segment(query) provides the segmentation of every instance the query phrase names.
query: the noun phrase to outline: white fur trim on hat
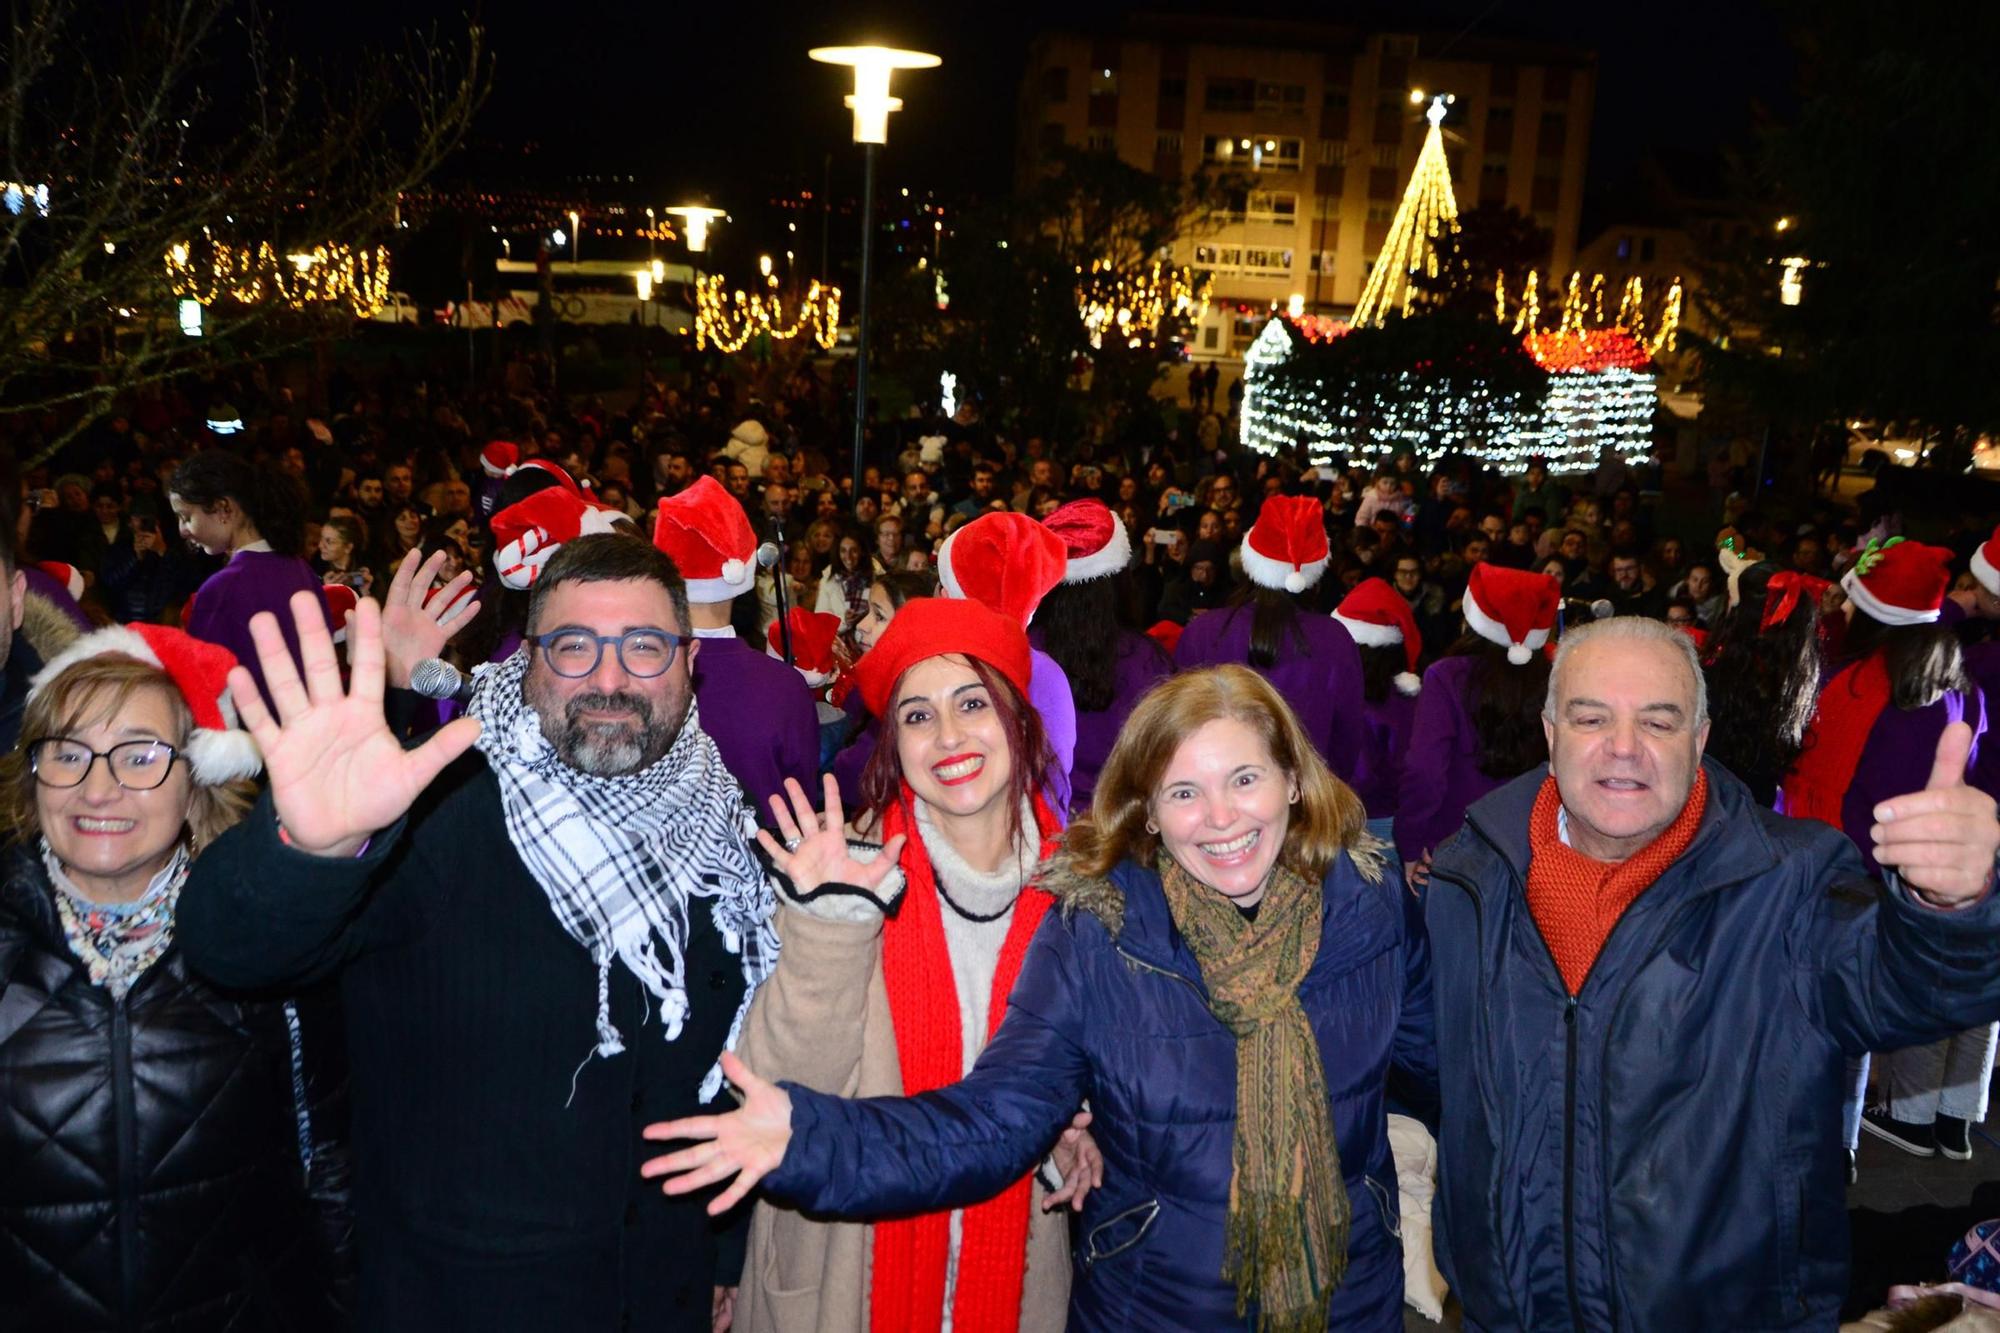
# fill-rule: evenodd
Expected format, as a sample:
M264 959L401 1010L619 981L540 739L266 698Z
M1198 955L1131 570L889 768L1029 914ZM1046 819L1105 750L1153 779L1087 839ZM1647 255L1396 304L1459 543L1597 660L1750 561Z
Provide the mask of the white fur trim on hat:
M1421 679L1415 674L1407 671L1398 673L1394 678L1394 683L1399 692L1407 696L1417 696L1421 690Z
M1402 632L1394 625L1385 625L1349 617L1335 611L1332 616L1344 626L1357 644L1366 647L1383 647L1400 645L1404 642Z
M254 777L262 768L261 755L252 737L243 730L232 728L228 730L195 730L184 748L196 781L202 785L214 785Z
M754 581L755 565L753 561L731 559L723 562L720 578L687 578L685 583L688 598L692 603L713 604L728 602L750 590Z
M1524 665L1530 661L1534 652L1542 648L1548 640L1549 632L1546 628L1538 628L1529 632L1521 642L1514 642L1506 628L1482 609L1469 588L1462 602L1463 613L1469 627L1485 639L1507 649L1507 660L1514 665Z
M1243 572L1258 586L1300 594L1315 585L1328 567L1330 555L1296 568L1290 562L1272 558L1254 550L1247 533L1239 547Z
M946 536L937 549L936 563L941 589L946 597L963 600L967 597L956 576L952 560L952 553L959 532L965 530L963 526Z
M1989 594L2000 597L2000 573L1986 556L1984 545L1975 549L1971 557L1970 568L1975 578Z
M165 668L146 640L135 632L123 626L109 626L86 633L71 641L63 650L47 659L41 669L30 679L30 695L37 693L65 669L83 660L114 652L129 656L156 668Z
M1890 605L1870 592L1856 570L1851 568L1840 580L1841 587L1858 607L1874 619L1887 626L1907 626L1933 623L1940 619L1941 607L1922 611Z
M1062 583L1077 584L1117 574L1131 563L1133 553L1129 535L1123 522L1114 517L1111 538L1104 547L1089 555L1071 557L1067 562Z

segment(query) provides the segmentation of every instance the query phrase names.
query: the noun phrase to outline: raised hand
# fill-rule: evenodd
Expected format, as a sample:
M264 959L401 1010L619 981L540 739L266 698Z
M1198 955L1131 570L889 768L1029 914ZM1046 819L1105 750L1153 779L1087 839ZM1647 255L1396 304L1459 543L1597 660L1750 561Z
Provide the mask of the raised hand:
M1896 871L1906 886L1932 905L1950 908L1982 896L1991 887L2000 846L2000 827L1994 799L1963 781L1974 737L1970 727L1962 722L1947 725L1939 739L1930 778L1922 791L1892 798L1876 806L1871 834L1876 862Z
M1103 1182L1103 1157L1088 1129L1092 1116L1088 1110L1078 1113L1060 1137L1051 1154L1055 1168L1064 1181L1062 1187L1045 1198L1042 1211L1052 1211L1066 1203L1073 1212L1081 1212L1090 1190L1101 1187Z
M647 1179L663 1178L663 1193L674 1196L690 1193L736 1176L735 1182L707 1205L711 1217L728 1211L782 1161L791 1138L791 1100L788 1092L755 1076L732 1052L720 1057L724 1075L744 1097L740 1109L723 1115L690 1117L646 1126L641 1137L653 1141L694 1140L694 1146L643 1162L640 1175Z
M252 617L249 627L278 717L274 719L250 672L240 665L231 671L228 684L239 714L262 754L278 816L292 846L315 855L352 856L369 836L399 819L439 772L471 746L480 731L478 722L463 717L438 730L421 747L406 751L388 727L383 714L384 658L379 608L363 598L350 621L348 645L351 681L345 692L318 592L300 591L289 601L306 675L302 681L274 615L263 611Z
M837 781L832 774L826 774L823 787L824 815L814 812L799 781L786 778L787 800L773 794L769 803L783 843L761 828L756 836L775 867L789 879L796 893L803 896L828 883L855 885L879 896L880 885L896 867L906 839L902 834L890 839L879 856L867 864L855 859L849 851Z
M382 637L388 685L408 689L411 671L418 661L439 656L446 644L480 607L476 599L456 607L453 602L472 583L472 570L464 571L434 594L427 594L448 556L446 551L435 552L418 567L419 551L411 550L401 559L382 608Z

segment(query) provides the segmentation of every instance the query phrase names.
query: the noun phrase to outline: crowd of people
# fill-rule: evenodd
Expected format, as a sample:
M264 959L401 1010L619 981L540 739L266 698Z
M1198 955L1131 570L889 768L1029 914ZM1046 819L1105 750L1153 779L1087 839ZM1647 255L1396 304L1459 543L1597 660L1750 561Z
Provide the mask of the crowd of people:
M550 393L527 361L474 395L398 370L334 379L314 414L265 373L150 391L57 450L21 425L0 535L0 785L9 835L0 898L0 1322L9 1327L435 1330L1391 1329L1452 1299L1477 1329L1835 1327L1848 1297L1845 1198L1861 1133L1917 1156L1972 1157L2000 1033L2000 748L1985 735L2000 659L2000 536L1966 514L1915 537L1879 495L1671 515L1646 477L1613 458L1588 475L1503 474L1459 454L1320 467L1240 451L1209 374L1189 403L1056 439L990 427L973 406L871 421L856 494L836 397L809 367L744 388L713 362L612 405Z

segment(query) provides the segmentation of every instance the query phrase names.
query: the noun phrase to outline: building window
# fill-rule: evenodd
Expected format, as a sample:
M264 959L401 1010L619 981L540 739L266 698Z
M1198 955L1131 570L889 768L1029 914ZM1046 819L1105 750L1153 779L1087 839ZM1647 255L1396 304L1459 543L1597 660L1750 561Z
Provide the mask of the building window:
M1305 102L1305 85L1294 84L1260 83L1257 88L1255 109L1260 113L1294 115L1303 114Z
M1163 101L1185 101L1187 84L1185 76L1162 76L1158 84L1158 98Z
M1538 154L1545 156L1559 156L1563 153L1567 126L1567 115L1561 111L1542 113L1539 127Z
M1368 180L1368 194L1371 199L1381 200L1397 198L1398 194L1398 177L1394 170L1383 168L1370 168Z
M1255 105L1257 89L1256 80L1249 78L1208 78L1205 83L1205 110L1219 113L1252 111Z
M1237 170L1266 171L1295 170L1301 165L1302 141L1298 138L1211 136L1203 137L1203 161Z
M1254 223L1284 226L1293 225L1297 218L1297 195L1291 191L1238 190L1225 191L1223 205L1214 215L1217 221L1228 223Z
M1090 71L1088 92L1091 97L1117 96L1118 91L1118 75L1116 69L1099 67Z
M1289 273L1293 263L1293 250L1280 248L1228 246L1203 243L1195 245L1193 266L1219 274L1238 274L1246 276L1276 276Z
M1488 113L1485 130L1485 142L1489 147L1503 151L1510 150L1514 134L1514 112L1511 106L1494 106Z
M1214 351L1218 349L1221 330L1218 326L1211 325L1203 329L1202 345L1205 351Z
M1319 146L1318 160L1321 165L1332 166L1344 166L1347 160L1347 145L1344 141L1332 140L1322 140Z
M1328 84L1323 91L1322 106L1331 110L1345 109L1349 104L1349 89L1344 86Z
M1395 204L1383 201L1370 202L1368 207L1367 218L1368 223L1387 223L1393 220L1396 209Z
M1068 67L1055 66L1044 69L1042 76L1044 100L1050 103L1061 103L1066 101L1068 96Z
M1377 168L1395 169L1397 165L1398 149L1396 145L1380 145L1374 148L1372 156L1372 165Z
M1489 151L1482 157L1482 174L1504 174L1508 169L1511 159L1511 154L1505 151Z
M1332 279L1336 270L1336 252L1329 250L1324 251L1316 251L1309 255L1309 273Z
M1087 133L1085 143L1086 150L1093 152L1116 153L1116 139L1115 132L1106 130L1092 130Z
M1633 247L1633 238L1628 235L1619 238L1615 248L1616 258L1621 261L1625 261L1631 258Z
M1552 212L1558 208L1561 190L1561 181L1556 177L1538 176L1533 180L1530 207L1539 212Z
M1651 263L1655 257L1655 238L1647 237L1640 240L1640 263Z
M1558 67L1551 67L1544 70L1543 79L1543 95L1546 100L1554 102L1566 101L1570 97L1571 83L1571 72L1568 68Z

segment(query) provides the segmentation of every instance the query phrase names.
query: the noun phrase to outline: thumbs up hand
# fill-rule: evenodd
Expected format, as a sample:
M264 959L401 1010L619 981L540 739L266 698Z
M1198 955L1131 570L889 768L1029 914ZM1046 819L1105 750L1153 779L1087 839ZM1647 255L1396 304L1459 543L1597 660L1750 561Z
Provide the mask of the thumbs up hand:
M1871 834L1877 863L1896 872L1917 896L1934 907L1953 908L1968 905L1991 890L2000 848L2000 823L1993 798L1965 784L1964 777L1973 739L1971 728L1961 721L1946 727L1939 740L1930 777L1924 790L1892 798L1876 806Z

